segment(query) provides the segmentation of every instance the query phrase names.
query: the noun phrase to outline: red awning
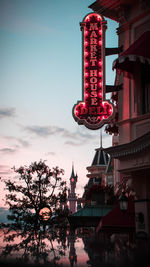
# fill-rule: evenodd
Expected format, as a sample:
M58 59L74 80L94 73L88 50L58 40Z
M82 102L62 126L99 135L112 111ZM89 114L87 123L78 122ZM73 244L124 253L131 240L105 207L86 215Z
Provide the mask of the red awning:
M102 231L105 229L126 229L132 229L132 231L135 227L135 210L133 197L129 196L128 208L125 214L120 210L120 208L119 204L105 216L102 218L96 230L97 232Z
M126 50L120 55L118 59L116 59L113 63L113 69L118 69L122 71L127 71L125 72L133 73L134 71L135 64L137 65L138 63L147 64L147 65L150 69L150 31L147 31L138 39Z

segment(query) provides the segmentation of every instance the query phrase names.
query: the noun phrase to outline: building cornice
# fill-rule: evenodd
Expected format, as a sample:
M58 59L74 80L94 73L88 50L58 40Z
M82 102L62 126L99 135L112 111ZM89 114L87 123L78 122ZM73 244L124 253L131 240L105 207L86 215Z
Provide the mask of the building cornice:
M118 22L122 22L126 21L125 14L125 9L127 13L128 11L128 7L133 5L139 2L137 1L139 0L110 0L112 1L106 0L97 0L92 4L88 7L90 8L95 12L99 13L105 16Z
M149 14L150 14L150 4L149 0L145 0L141 1L137 0L119 0L121 1L115 0L110 0L112 1L104 0L95 1L95 2L89 6L93 11L98 13L101 14L106 17L114 20L120 23L120 25L118 29L117 28L117 33L119 34L124 31L128 30L131 26L131 25L137 21L138 21ZM139 14L133 18L128 20L127 17L126 13L127 15L129 12L129 8L132 6L136 5L137 3L139 7Z
M144 151L149 148L150 148L150 132L147 133L131 142L124 144L112 147L111 147L104 149L106 153L110 154L111 157L120 159L119 158L128 156L143 152Z

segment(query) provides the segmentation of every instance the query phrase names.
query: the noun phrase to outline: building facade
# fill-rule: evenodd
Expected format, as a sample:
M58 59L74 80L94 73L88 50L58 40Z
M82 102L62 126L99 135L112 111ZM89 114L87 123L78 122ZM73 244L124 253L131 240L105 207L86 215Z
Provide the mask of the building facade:
M113 93L117 95L117 99L118 117L115 125L118 129L114 132L116 145L105 150L108 153L114 158L114 175L116 184L120 182L124 179L129 182L130 186L135 193L136 232L144 232L150 235L150 48L150 1L146 0L109 0L98 0L90 6L92 10L120 23L117 31L119 42L118 46L122 47L122 51L113 63L113 68L116 69L116 85L122 84L122 90Z

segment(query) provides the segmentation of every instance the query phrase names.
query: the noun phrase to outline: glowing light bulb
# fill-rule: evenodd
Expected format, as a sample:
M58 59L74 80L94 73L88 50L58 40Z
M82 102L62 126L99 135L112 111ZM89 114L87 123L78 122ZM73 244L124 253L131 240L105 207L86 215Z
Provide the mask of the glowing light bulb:
M87 16L85 20L85 21L89 21L89 16Z
M85 46L88 46L89 42L87 41L85 41Z

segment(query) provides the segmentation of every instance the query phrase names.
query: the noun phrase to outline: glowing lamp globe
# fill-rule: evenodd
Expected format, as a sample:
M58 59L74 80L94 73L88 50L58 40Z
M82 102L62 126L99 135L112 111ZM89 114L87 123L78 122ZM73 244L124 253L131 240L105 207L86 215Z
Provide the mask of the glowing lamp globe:
M39 213L40 219L43 221L48 221L50 218L51 210L49 208L45 207L41 209Z

